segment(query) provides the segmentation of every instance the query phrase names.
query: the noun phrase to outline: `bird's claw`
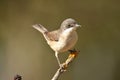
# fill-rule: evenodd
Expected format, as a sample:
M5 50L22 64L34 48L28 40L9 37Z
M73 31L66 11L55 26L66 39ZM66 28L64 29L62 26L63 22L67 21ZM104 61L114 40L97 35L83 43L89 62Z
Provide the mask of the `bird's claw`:
M61 65L60 63L60 67L63 71L67 71L66 70L68 66L66 63L62 63Z

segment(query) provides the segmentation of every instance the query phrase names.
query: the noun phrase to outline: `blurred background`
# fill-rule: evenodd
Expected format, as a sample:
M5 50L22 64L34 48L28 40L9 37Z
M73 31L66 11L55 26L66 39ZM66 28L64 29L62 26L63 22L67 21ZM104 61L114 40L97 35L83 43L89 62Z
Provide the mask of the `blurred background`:
M60 78L60 80L120 80L120 1L118 0L50 0L0 0L0 80L13 80L13 78L16 74L20 74L23 78L23 80L49 80L51 79L58 68L59 67L57 63L56 59L54 55L54 51L48 46L45 40L42 35L36 30L32 28L32 25L38 23L44 25L47 29L52 30L57 29L59 28L62 21L67 18L71 18L75 19L78 23L82 25L82 27L77 30L79 37L78 43L76 44L75 48L80 51L79 55L78 56L68 69ZM62 62L67 58L69 52L65 52L68 54L60 54L59 56Z

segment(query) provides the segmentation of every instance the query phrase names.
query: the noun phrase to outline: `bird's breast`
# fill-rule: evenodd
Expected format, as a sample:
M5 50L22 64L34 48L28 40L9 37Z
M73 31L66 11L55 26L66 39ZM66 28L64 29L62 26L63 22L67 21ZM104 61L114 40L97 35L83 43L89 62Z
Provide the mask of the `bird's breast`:
M48 43L50 46L54 51L63 52L70 50L72 48L72 46L73 48L76 43L78 39L78 37L76 31L69 33L63 33L60 37L59 41L58 42L54 41Z
M60 50L63 52L69 50L74 47L74 46L76 43L78 39L78 37L76 31L72 32L69 36L67 36L65 40L63 38L63 43L65 43L62 49Z

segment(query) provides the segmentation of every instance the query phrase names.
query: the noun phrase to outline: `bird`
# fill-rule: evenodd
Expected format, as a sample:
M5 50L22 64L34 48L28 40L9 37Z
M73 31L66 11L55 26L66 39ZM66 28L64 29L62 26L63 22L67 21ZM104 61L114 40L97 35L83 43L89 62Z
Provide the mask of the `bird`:
M78 36L76 31L78 27L80 27L82 26L78 24L75 20L71 18L68 18L64 20L61 24L59 29L51 31L48 31L43 25L39 24L32 25L32 27L36 29L37 30L42 33L49 46L51 47L54 52L55 50L55 56L60 67L61 67L60 58L59 60L58 54L61 53L68 51L74 47L78 39Z

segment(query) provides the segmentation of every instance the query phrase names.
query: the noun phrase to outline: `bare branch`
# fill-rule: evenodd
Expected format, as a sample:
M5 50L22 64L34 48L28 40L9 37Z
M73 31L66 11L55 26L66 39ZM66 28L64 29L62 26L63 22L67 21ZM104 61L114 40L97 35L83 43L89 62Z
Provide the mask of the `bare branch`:
M22 80L22 76L20 75L16 75L14 78L14 80Z
M58 79L63 72L65 72L69 64L70 63L74 60L77 55L78 55L79 51L74 50L70 50L70 53L67 59L62 65L63 66L59 68L51 80L58 80Z
M61 65L61 66L54 75L52 79L50 80L58 80L61 74L65 72L67 69L69 64L74 60L77 55L78 55L79 51L74 50L70 50L70 53L66 61L62 64ZM20 75L16 75L14 78L14 80L22 80L22 76Z

